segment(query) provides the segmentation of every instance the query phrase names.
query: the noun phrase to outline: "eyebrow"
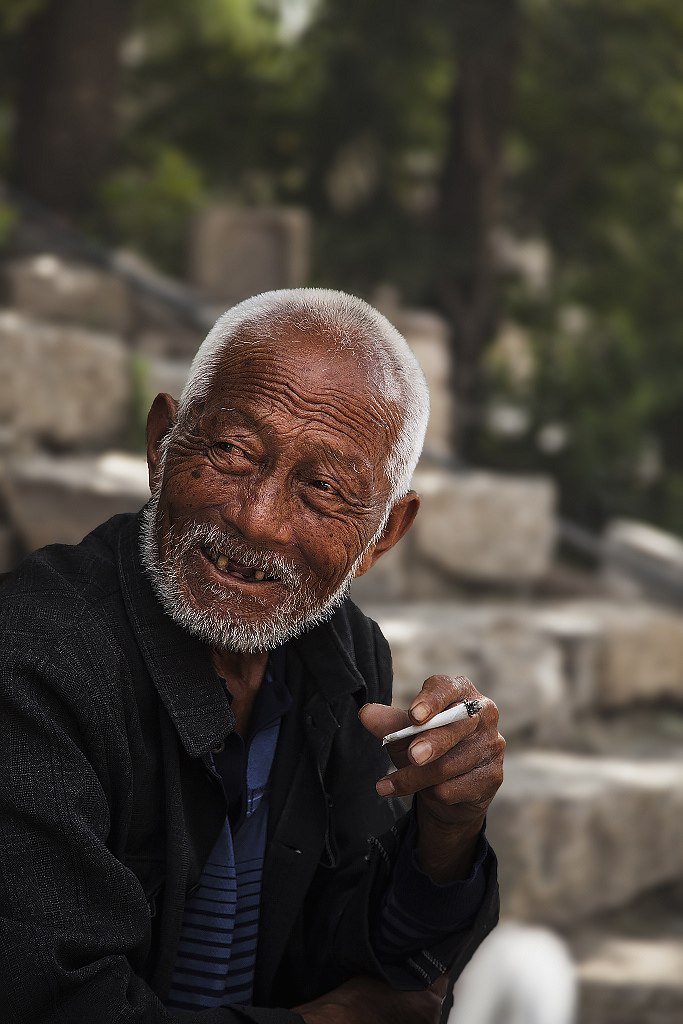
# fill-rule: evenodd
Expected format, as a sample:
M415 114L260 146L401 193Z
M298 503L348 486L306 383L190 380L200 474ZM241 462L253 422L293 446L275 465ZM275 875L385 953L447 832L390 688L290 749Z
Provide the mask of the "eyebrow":
M348 455L326 442L320 442L311 444L311 448L315 455L347 467L358 473L359 468L358 463L360 463L360 468L370 469L370 464L364 456L360 453L356 457Z
M308 448L313 458L324 460L344 466L356 473L363 469L372 471L372 464L359 452L357 456L350 456L328 442L322 441L318 442L310 442ZM264 426L263 420L245 411L230 407L221 407L220 412L232 413L238 425L254 429L257 434Z

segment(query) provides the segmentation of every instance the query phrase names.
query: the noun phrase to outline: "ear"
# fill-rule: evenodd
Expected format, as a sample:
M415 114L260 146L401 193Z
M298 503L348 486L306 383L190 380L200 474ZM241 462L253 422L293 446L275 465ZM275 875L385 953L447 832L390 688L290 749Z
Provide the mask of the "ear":
M160 459L160 448L161 442L175 422L178 406L176 400L166 393L160 393L154 400L147 418L147 460L148 464L150 489L153 491L158 479Z
M411 526L417 514L420 504L420 499L417 492L411 491L406 495L397 501L392 508L386 525L382 534L372 547L365 554L355 572L355 576L359 577L368 571L381 555L390 549L401 539Z

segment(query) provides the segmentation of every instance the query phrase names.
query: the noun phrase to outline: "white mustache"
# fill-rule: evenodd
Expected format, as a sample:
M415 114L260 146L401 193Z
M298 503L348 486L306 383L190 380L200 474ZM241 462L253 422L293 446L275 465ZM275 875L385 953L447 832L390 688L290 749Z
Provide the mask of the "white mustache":
M214 561L222 554L247 568L257 568L263 570L267 576L275 577L291 589L301 586L310 578L290 561L279 554L264 547L249 544L232 533L207 524L197 523L179 538L174 538L178 553L183 556L198 546L204 547Z

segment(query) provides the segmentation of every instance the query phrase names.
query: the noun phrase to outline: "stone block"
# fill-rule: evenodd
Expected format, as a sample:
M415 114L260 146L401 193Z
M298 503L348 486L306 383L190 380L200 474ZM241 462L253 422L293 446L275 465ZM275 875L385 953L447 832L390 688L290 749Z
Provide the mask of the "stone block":
M679 1024L683 1019L683 939L670 937L655 939L640 939L617 936L604 936L589 956L578 963L577 971L580 988L580 1024Z
M505 780L487 813L487 832L500 862L502 910L506 916L559 926L574 926L595 913L621 906L648 889L680 877L683 872L683 763L678 760L637 760L589 757L546 751L526 751L507 755Z
M148 358L146 362L144 375L145 389L153 399L158 393L168 393L178 401L189 375L191 364L188 360L160 358Z
M60 446L101 444L116 436L124 426L128 413L130 397L129 355L126 346L116 337L90 332L78 327L49 325L29 319L13 311L1 311L0 316L0 425L13 432L17 439L37 440Z
M617 709L633 704L670 698L683 699L683 613L643 602L620 602L613 600L579 600L537 609L536 618L539 628L553 636L563 649L567 663L566 674L571 683L575 707Z
M524 583L538 578L548 571L556 537L554 484L547 478L511 476L481 471L455 473L444 470L417 468L412 485L421 496L422 505L411 532L417 555L439 566L456 577L493 583Z
M430 416L425 439L425 450L432 454L449 458L453 450L451 440L454 418L454 404L450 378L450 360L447 322L435 314L418 310L404 310L397 318L397 327L404 336L421 365L430 390Z
M466 675L482 693L493 699L499 708L501 731L505 736L527 731L537 736L565 734L570 710L559 647L535 627L532 616L523 610L502 606L468 608L457 604L420 602L397 606L364 604L364 611L378 622L391 647L394 667L394 704L403 707L408 706L426 678L433 674Z
M95 527L117 513L138 511L149 498L145 458L122 453L110 452L98 457L52 458L37 456L8 463L3 487L6 505L13 525L28 551L51 543L77 543Z
M569 605L546 608L540 607L532 612L537 628L556 643L561 653L564 677L568 688L568 698L573 713L593 710L598 700L598 687L603 641L603 632L597 616L579 607Z
M412 595L412 583L407 564L407 552L408 538L403 538L400 542L384 554L367 573L353 581L351 588L351 595L354 601L363 606L368 602L399 601Z
M451 361L449 343L449 325L445 319L432 311L401 307L398 293L393 287L385 285L378 288L372 299L373 303L387 318L405 338L422 367L430 391L430 416L425 439L425 452L441 457L450 457L453 453L451 438L454 419L454 404L451 383Z
M125 284L114 275L87 265L67 262L52 254L44 254L10 262L6 268L9 304L36 319L77 324L92 329L124 334L129 330L131 319L131 308L128 290Z
M603 537L603 551L602 580L608 592L621 599L632 599L645 598L678 606L683 605L683 541L678 537L644 522L616 518L608 524Z
M661 607L645 604L620 604L616 602L587 602L581 606L585 614L593 616L602 634L598 671L596 697L599 704L606 708L617 708L636 702L657 700L668 697L683 699L683 615Z
M256 208L213 205L204 209L195 220L190 240L189 275L191 282L208 297L224 304L226 308L248 297L268 290L300 286L305 283L308 271L310 224L307 212L296 208Z

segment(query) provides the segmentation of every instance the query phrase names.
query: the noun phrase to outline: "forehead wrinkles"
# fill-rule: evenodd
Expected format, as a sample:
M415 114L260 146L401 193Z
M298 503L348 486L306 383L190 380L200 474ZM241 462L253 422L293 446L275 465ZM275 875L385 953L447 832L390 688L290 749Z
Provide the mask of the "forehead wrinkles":
M290 366L282 366L279 359L264 358L257 360L231 360L216 378L216 385L203 412L221 417L221 413L233 414L250 409L257 428L259 415L277 414L280 409L292 417L304 420L314 428L318 426L324 431L330 428L357 443L359 439L364 439L379 462L387 456L399 429L400 415L396 406L370 390L355 366L349 367L355 380L349 380L347 387L342 381L323 378L313 386L309 381L311 368L292 358ZM331 368L338 377L344 368L337 363Z

